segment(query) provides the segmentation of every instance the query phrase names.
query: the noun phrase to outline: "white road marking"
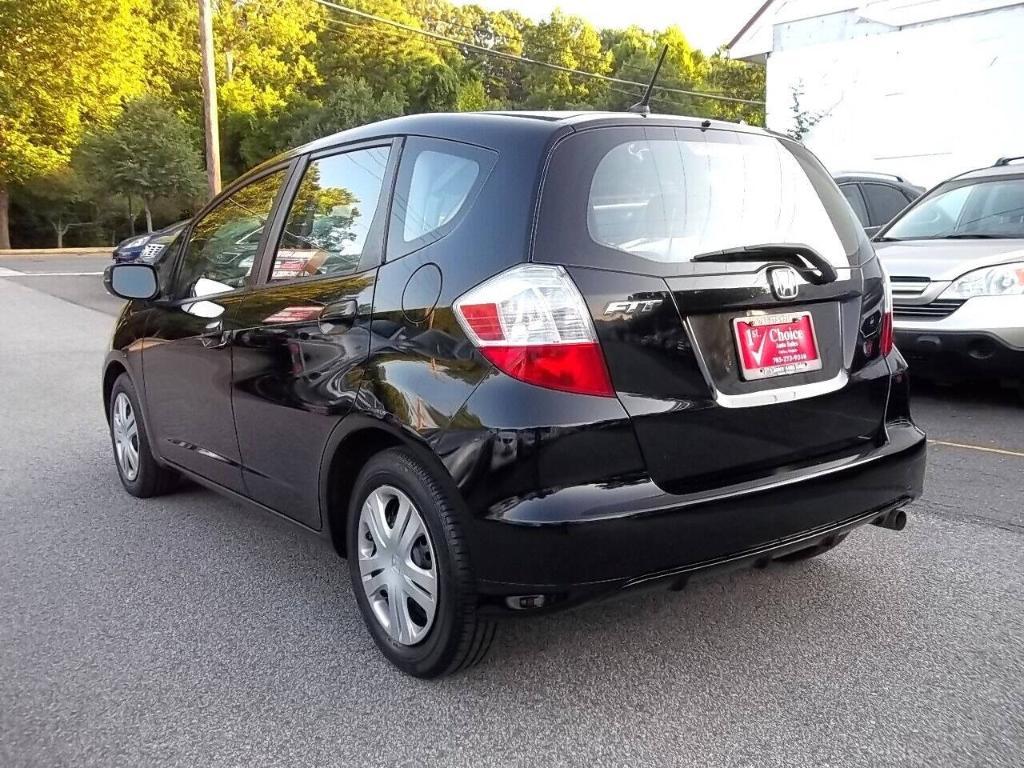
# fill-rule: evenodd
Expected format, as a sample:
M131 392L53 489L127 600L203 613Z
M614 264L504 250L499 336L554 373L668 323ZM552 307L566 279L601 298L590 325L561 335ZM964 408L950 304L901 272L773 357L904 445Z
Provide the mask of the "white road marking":
M1024 458L1024 452L960 443L933 439L929 439L927 443L949 447L966 449Z
M0 268L0 277L41 277L64 276L98 276L104 273L102 271L98 272L93 271L87 272L18 272L18 271Z

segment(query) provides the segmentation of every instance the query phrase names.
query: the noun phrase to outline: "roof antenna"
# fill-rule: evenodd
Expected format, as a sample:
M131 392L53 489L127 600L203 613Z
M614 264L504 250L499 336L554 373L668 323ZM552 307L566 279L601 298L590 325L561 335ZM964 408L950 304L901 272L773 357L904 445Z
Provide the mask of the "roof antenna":
M640 102L629 107L628 111L632 113L637 113L645 116L651 113L650 101L656 81L661 69L668 50L667 43L663 48L657 64L649 84Z

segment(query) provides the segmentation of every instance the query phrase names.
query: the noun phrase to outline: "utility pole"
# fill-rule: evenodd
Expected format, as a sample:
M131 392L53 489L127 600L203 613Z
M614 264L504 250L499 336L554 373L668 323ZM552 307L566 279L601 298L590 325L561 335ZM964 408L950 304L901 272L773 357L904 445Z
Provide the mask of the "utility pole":
M204 105L205 141L206 164L209 193L211 198L220 192L221 184L216 84L214 61L212 14L210 0L199 0L200 41L202 64L201 79Z

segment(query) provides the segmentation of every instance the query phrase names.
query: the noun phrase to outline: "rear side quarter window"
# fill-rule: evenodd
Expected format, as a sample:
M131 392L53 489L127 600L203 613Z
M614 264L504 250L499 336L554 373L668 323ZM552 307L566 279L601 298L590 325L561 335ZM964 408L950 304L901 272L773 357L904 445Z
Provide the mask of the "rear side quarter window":
M410 137L403 148L390 219L386 259L393 260L413 252L444 237L456 227L469 211L497 158L497 152L448 140Z

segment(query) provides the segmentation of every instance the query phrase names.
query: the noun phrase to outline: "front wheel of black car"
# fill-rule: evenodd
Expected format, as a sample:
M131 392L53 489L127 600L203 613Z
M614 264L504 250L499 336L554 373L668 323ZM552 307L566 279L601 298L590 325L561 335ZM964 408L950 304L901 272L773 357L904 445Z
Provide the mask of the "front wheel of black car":
M451 498L422 462L404 449L389 449L372 458L359 475L352 495L348 517L347 548L353 591L369 632L384 655L396 666L410 675L425 678L438 677L473 665L484 657L494 637L495 623L477 616L475 587L466 546Z
M115 382L110 393L109 410L109 425L116 467L123 486L132 495L142 499L163 494L173 489L178 479L177 473L159 465L150 451L146 428L133 383L126 373L122 373Z

